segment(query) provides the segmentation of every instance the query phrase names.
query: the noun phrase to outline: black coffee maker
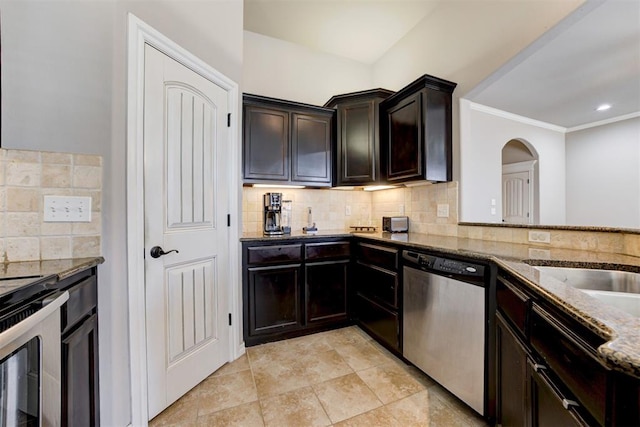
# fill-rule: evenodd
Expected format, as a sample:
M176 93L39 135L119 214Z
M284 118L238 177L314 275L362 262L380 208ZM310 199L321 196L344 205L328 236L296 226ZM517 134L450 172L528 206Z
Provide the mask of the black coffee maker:
M264 236L283 235L283 229L281 223L282 199L282 193L264 193L263 230Z

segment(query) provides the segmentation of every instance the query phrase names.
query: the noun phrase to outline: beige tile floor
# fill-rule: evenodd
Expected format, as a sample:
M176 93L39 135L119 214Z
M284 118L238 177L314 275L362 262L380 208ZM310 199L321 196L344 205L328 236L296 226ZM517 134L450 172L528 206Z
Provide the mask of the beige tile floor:
M149 426L259 426L296 427L331 426L340 427L363 426L367 427L384 426L487 426L483 419L423 373L401 361L383 348L356 326L248 348L241 358L225 365L152 420Z

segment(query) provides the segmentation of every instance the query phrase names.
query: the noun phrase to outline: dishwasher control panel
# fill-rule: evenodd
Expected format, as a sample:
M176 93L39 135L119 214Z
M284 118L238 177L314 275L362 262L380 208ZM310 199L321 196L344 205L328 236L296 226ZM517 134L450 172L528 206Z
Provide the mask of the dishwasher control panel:
M448 274L470 278L483 278L485 273L485 266L465 261L456 260L428 254L420 253L408 250L403 250L403 258L421 269L443 274L444 275Z

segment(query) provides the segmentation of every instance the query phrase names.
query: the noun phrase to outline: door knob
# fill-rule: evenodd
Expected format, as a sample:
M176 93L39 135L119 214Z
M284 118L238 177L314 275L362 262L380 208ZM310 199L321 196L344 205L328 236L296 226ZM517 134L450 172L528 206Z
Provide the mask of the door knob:
M151 257L154 258L158 258L164 255L166 255L172 252L180 253L177 249L170 250L166 252L159 246L155 246L151 248L150 253Z

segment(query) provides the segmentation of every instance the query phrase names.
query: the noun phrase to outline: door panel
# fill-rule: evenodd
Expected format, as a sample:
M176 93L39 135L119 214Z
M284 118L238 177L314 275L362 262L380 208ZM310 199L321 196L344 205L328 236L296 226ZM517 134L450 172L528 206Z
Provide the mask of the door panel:
M524 224L530 222L529 189L529 172L518 172L516 173L506 173L502 175L503 191L503 218L504 222L509 223Z
M173 363L193 350L211 340L217 339L219 326L215 320L215 311L217 295L212 294L218 286L210 282L216 278L215 269L215 258L213 259L167 269L167 296L169 359L169 364Z
M226 362L229 356L228 298L228 229L225 222L228 209L228 190L224 181L229 172L228 160L227 91L151 47L145 47L144 131L145 191L145 283L147 332L148 415L152 418ZM161 246L165 252L176 250L158 258L152 258L148 252L154 246Z
M215 214L214 210L216 206L213 202L216 188L213 154L211 150L212 143L211 139L215 132L216 106L205 96L181 85L168 85L167 90L167 169L168 175L167 190L167 229L199 226L214 227Z

